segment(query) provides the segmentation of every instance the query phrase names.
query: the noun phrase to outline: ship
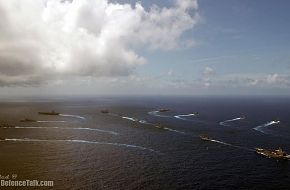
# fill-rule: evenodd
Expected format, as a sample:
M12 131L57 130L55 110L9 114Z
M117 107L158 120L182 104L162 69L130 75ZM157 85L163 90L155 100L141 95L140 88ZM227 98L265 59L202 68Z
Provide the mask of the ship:
M160 129L165 129L165 127L160 124L158 124L154 126L157 128Z
M22 122L37 122L37 121L33 119L26 118L22 120L19 121Z
M255 150L257 154L263 155L264 156L268 158L279 159L286 160L290 160L290 155L289 155L284 151L280 148L276 150L273 151L271 150L260 148L256 148Z
M60 113L53 111L49 112L38 112L38 114L43 115L60 115Z
M169 109L161 108L163 109L159 109L158 112L166 112L171 110Z
M207 135L201 135L199 136L202 140L207 141L211 141L213 139L211 138Z
M107 110L101 110L100 112L104 114L108 114L110 112Z

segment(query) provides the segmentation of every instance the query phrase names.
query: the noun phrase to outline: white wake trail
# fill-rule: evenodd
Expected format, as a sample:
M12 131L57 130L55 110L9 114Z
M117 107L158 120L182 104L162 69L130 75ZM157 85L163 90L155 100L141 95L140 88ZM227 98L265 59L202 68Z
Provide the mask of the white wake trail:
M171 118L173 116L164 115L160 115L160 113L159 115L160 111L150 111L152 112L148 112L148 114L154 116L167 118Z
M135 122L138 121L137 119L129 117L123 116L121 118Z
M177 116L173 116L176 118L181 120L185 120L186 121L188 119L181 117L183 116L178 115Z
M35 121L38 123L64 123L68 121L66 121Z
M235 145L220 141L212 139L209 141L224 145L232 147L241 149L251 151L255 151L255 150L247 148L248 147L244 147Z
M198 123L206 124L210 124L208 121L200 120L197 118L194 117L196 117L200 114L198 113L192 113L188 114L178 115L172 116L175 118L180 120L193 122ZM195 118L196 119L190 119L187 117Z
M79 130L90 131L94 131L104 133L108 133L114 135L118 135L118 133L117 132L105 130L92 128L77 128L61 127L35 127L31 126L27 127L16 126L14 127L10 127L8 128L23 129L54 129L69 130Z
M134 122L138 122L142 124L151 125L155 125L152 123L148 122L145 120L140 120L138 119L125 116L120 117L123 119L124 119Z
M224 121L220 122L219 124L223 126L230 126L228 125L227 124L234 121L242 120L246 119L243 117L240 117L236 118Z
M176 130L169 128L165 127L164 129L169 131L181 134L186 135L186 133L181 131Z
M280 121L271 121L267 123L256 127L254 128L253 129L262 133L267 134L272 134L264 130L266 128L270 126L275 125L280 123Z
M188 114L178 115L174 116L175 118L183 120L187 120L186 119L182 117L190 117L195 116L198 114L190 113L192 114Z
M79 119L86 120L86 118L82 116L77 115L63 114L59 114L59 116L66 117L70 117Z
M141 150L144 150L156 153L161 153L158 151L156 151L153 149L140 146L128 144L115 143L107 142L92 141L82 140L51 140L33 139L26 138L22 139L11 139L7 138L5 139L0 141L6 141L23 142L61 142L78 143L92 144L103 145L108 145L122 147L133 148Z
M265 127L273 125L280 123L280 121L272 121L267 123L263 126Z

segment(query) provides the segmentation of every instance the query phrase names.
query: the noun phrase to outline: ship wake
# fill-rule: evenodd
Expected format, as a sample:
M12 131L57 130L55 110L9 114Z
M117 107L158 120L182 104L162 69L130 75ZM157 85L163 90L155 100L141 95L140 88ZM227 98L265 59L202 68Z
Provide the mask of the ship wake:
M160 111L150 111L152 112L148 112L148 114L153 116L167 118L172 118L172 116L164 115L160 114Z
M48 121L42 120L44 121L35 121L38 123L64 123L68 121L62 121L64 120L59 121L47 120Z
M74 130L89 131L93 131L103 133L107 133L113 135L118 135L118 133L117 132L105 130L93 128L78 128L62 127L36 127L32 126L26 127L18 126L14 126L16 127L10 127L8 128L21 129L52 129L69 130ZM9 127L4 127L7 128Z
M260 125L254 128L253 129L264 134L273 134L268 130L267 129L268 127L274 125L276 125L280 123L280 121L271 121L262 125Z
M70 117L83 120L86 120L86 118L82 116L78 115L62 114L59 114L59 116L66 117Z
M220 144L227 146L233 147L236 148L245 150L250 151L254 151L256 150L245 147L235 145L221 141L212 139L210 140L209 141Z
M243 120L246 118L242 117L238 117L238 118L231 119L229 120L223 121L219 123L221 126L227 126L225 127L230 126L230 123L236 121Z

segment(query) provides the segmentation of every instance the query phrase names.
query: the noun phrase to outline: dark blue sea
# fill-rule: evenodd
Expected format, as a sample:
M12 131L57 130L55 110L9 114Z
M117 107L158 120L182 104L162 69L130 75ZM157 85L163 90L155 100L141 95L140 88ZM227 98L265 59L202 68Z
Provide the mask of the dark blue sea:
M153 190L188 189L206 190L233 189L262 189L290 189L290 160L278 160L265 157L256 153L255 148L262 148L274 150L280 147L290 154L290 98L284 97L165 97L113 97L79 98L28 100L8 100L0 102L0 176L17 174L17 180L33 179L42 180L51 180L55 183L53 187L6 188L10 189L57 189L62 190L95 189L122 189L126 190L145 189ZM37 112L49 112L53 110L60 115L42 115ZM206 135L213 140L207 141L201 140L200 135ZM31 119L28 121L20 120Z

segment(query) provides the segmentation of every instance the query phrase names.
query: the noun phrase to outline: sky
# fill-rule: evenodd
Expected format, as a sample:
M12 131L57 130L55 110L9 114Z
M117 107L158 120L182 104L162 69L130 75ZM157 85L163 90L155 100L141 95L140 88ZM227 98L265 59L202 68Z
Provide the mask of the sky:
M62 95L83 96L106 95L266 95L290 95L290 16L289 12L290 2L286 0L273 1L267 0L156 0L46 0L0 0L0 97L37 96L57 96Z

